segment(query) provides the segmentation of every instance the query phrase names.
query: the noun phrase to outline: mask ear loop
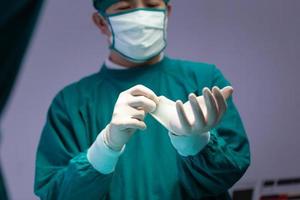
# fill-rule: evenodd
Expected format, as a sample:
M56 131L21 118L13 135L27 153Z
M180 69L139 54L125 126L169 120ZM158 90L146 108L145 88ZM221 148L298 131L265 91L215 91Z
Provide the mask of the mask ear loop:
M105 19L107 21L109 30L111 33L111 34L109 38L109 47L112 51L114 49L115 39L115 35L111 24L109 18L109 16L104 13L98 12L98 16L99 15Z
M109 31L111 32L111 34L109 38L109 48L113 48L112 47L114 43L114 39L113 35L114 36L111 24L110 23L109 18L106 14L101 12L102 11L98 11L98 15L107 21L109 23L107 23Z
M167 43L167 35L168 21L168 11L166 7L165 13L164 26L164 38L166 45Z

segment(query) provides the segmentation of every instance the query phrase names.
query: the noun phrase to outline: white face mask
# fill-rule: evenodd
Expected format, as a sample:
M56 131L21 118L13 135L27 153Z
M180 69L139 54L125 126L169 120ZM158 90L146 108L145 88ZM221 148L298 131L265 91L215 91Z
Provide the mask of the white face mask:
M111 30L112 34L111 43L111 48L120 54L127 59L136 62L144 62L158 55L165 49L166 45L166 34L167 22L166 9L137 8L139 9L129 10L131 11L108 15L107 15Z

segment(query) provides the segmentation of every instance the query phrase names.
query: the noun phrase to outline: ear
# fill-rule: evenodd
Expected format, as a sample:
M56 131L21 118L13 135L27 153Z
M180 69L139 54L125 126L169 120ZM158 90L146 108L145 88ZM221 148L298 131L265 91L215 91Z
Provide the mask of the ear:
M167 9L168 13L167 11L168 16L169 18L172 13L172 5L168 4L167 5Z
M109 36L111 35L110 28L109 30L108 24L103 16L101 16L98 12L94 12L96 13L93 13L92 18L94 23L99 29L102 33L103 34Z

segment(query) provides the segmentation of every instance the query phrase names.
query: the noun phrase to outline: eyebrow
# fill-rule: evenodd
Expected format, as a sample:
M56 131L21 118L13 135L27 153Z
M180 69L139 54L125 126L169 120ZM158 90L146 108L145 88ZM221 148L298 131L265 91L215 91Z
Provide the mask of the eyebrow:
M147 3L152 2L162 2L159 0L142 0ZM119 2L117 3L124 2L131 3L135 0L119 0Z
M125 1L126 2L132 2L134 0L120 0L119 2ZM154 1L152 0L143 0L147 2L148 1Z

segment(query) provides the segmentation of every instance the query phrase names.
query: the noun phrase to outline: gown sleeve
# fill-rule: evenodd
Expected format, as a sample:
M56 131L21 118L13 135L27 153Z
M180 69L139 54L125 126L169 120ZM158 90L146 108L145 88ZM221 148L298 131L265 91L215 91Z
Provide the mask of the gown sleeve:
M102 174L94 169L87 159L87 150L89 146L88 142L84 142L78 139L79 137L75 135L75 131L65 107L62 95L58 94L53 101L48 111L46 123L43 129L39 143L36 156L35 181L34 190L36 195L43 199L73 200L80 199L102 199L107 194L113 173L107 174ZM82 130L75 130L81 132L80 134L86 134L86 133L83 127Z
M179 158L178 160L179 164L179 176L185 192L194 199L200 199L205 197L216 196L226 194L228 189L241 178L247 169L250 163L250 153L248 140L240 116L231 96L227 101L228 107L219 124L209 132L211 133L209 143L197 154L193 156L182 156L178 154ZM212 86L216 85L220 88L231 85L229 81L226 80L220 70L214 66L214 72Z

